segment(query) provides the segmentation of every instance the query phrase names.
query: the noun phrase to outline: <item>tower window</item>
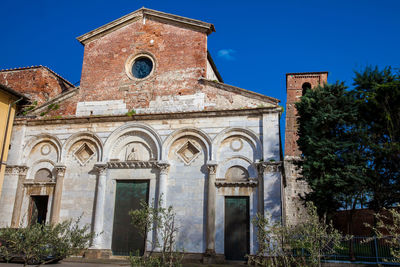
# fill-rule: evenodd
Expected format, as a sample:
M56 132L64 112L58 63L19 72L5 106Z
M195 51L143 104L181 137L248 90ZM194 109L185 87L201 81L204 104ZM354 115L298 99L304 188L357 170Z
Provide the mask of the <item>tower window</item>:
M302 89L302 95L305 95L306 91L310 89L311 89L311 84L309 82L305 82L304 84L303 82Z

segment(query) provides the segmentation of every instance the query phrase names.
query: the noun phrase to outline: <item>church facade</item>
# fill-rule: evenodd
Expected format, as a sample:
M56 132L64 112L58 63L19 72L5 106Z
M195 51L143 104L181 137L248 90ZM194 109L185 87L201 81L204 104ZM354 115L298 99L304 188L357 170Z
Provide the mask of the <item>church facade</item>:
M269 213L277 219L281 218L284 195L279 121L282 110L277 99L236 87L224 83L207 49L207 36L214 31L214 26L208 23L148 9L142 8L77 38L85 47L80 86L76 87L48 68L41 66L0 71L0 83L28 96L33 104L15 120L0 203L0 226L23 226L35 221L54 223L81 216L82 224L90 224L94 233L100 233L94 240L88 256L99 257L110 257L114 255L126 255L132 249L152 250L135 232L129 220L128 211L137 208L141 200L152 204L162 198L163 204L174 208L179 226L178 247L195 256L215 255L231 259L241 259L246 254L254 254L257 248L256 231L250 220L258 213ZM155 233L148 233L147 241L155 237Z

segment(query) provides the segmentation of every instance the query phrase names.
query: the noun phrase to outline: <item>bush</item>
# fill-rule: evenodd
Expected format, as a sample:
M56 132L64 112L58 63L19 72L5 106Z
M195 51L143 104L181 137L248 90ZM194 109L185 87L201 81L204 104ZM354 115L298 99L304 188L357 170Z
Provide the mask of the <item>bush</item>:
M156 208L153 201L153 205L149 205L145 202L141 203L142 208L138 210L133 210L129 212L132 219L132 225L134 225L145 238L149 232L155 230L158 236L150 242L152 249L159 249L161 253L161 257L154 256L151 254L140 257L139 253L130 256L131 266L169 266L167 267L179 266L183 258L183 254L178 251L176 245L176 236L179 229L176 224L175 213L172 206L165 208L163 204L161 197Z
M88 247L93 237L88 224L82 227L79 226L80 218L74 221L70 220L57 224L32 224L24 228L17 229L9 227L0 230L0 239L3 243L0 247L0 254L7 262L15 258L21 258L25 264L35 264L39 265L63 259L71 255L77 254Z

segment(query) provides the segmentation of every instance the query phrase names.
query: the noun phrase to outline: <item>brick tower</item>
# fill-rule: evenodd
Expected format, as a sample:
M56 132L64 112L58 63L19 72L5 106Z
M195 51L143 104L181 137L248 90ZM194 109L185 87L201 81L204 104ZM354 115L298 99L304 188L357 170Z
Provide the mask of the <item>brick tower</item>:
M326 83L327 81L328 72L309 72L305 73L290 73L286 74L286 86L287 92L286 115L285 138L285 149L284 164L285 170L284 207L284 217L287 225L291 225L295 224L301 220L304 207L300 201L299 194L302 194L308 190L307 184L302 181L296 181L299 176L299 172L296 168L294 162L300 158L301 153L298 148L297 143L297 112L295 106L295 104L305 92L307 90L315 87L320 84Z

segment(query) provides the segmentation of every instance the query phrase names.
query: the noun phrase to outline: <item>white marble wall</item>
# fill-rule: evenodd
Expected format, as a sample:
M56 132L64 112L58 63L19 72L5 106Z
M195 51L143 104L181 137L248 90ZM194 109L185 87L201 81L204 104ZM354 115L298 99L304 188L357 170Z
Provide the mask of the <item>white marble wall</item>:
M167 181L167 205L172 205L176 212L181 231L179 235L178 245L188 252L203 253L205 249L207 192L208 172L206 167L207 161L214 161L218 164L216 179L223 179L228 168L235 165L241 166L249 172L249 177L257 180L258 174L255 162L265 160L280 160L279 127L279 113L270 113L257 116L240 116L159 120L148 120L140 122L112 122L26 126L17 125L14 130L8 165L25 165L34 171L36 163L48 157L41 152L31 152L40 144L50 144L55 154L51 157L52 165L66 165L60 214L60 220L75 218L83 213L82 223L94 223L96 216L94 212L96 197L96 184L98 177L93 166L97 163L106 163L115 158L115 148L122 146L136 135L146 136L140 140L153 152L153 161L167 161L170 165ZM102 244L101 249L110 249L111 245L115 195L115 181L119 179L150 179L150 201L158 195L158 172L153 168L125 169L112 169L107 170ZM250 197L250 217L257 213L257 187L247 187L245 188L217 188L216 207L216 252L223 254L224 195L245 195ZM264 174L264 206L265 210L279 217L281 208L281 172ZM10 224L16 186L16 176L9 172L5 178L0 204L0 227ZM178 152L189 139L199 154L190 162L185 162ZM85 162L78 161L75 154L85 142L88 146L90 154ZM255 231L251 226L251 253L256 252ZM23 209L27 209L28 195L24 201ZM33 171L26 179L34 175Z

